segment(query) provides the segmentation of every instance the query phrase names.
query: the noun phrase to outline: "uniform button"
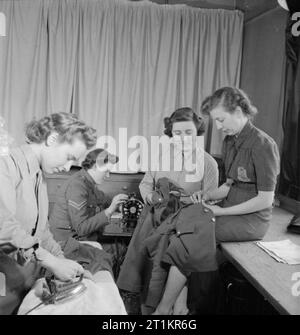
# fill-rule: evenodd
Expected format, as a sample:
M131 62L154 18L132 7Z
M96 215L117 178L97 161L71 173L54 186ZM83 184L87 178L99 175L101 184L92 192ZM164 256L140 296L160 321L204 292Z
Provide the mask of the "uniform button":
M179 231L177 231L176 235L179 236L180 236L181 232Z
M204 212L207 213L210 211L206 208L204 208Z
M214 216L211 220L212 222L216 222L216 220Z

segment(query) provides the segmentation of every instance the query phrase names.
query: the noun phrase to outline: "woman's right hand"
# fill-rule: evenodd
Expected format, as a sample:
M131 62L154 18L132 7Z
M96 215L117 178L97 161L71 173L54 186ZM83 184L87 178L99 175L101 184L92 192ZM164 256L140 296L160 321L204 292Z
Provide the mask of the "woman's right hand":
M152 205L162 202L162 198L161 197L156 191L151 191L153 192L148 193L146 197L146 199L145 199L147 204Z
M209 192L205 192L204 194L204 191L197 191L192 194L190 198L191 198L191 199L194 204L199 203L203 202L201 201L206 201L210 200L210 196Z
M128 195L124 194L119 194L115 196L114 197L110 205L106 210L107 214L107 215L111 215L118 210L119 206L125 202L127 199L128 201Z
M53 273L57 279L64 281L68 281L75 278L76 276L81 275L84 271L83 267L75 261L63 258L56 257L50 253L46 250L41 247L37 249L36 254L37 259L41 262L41 265Z
M67 281L71 280L80 275L84 273L84 270L82 266L78 263L72 260L68 259L59 258L52 256L56 259L51 260L47 267L55 276L58 279L62 281Z

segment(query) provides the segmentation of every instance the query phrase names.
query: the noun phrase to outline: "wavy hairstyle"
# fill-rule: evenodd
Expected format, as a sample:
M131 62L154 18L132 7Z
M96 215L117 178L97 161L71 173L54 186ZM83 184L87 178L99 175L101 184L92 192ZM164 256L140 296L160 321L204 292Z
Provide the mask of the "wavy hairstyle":
M193 111L190 107L185 107L177 109L170 117L168 117L164 118L164 125L165 129L164 132L167 136L172 137L172 132L173 124L177 122L192 121L193 121L197 130L197 135L200 136L205 132L205 123L203 119L194 112Z
M201 112L204 114L208 114L215 108L220 105L224 107L229 113L233 113L237 107L240 107L244 115L246 115L249 119L253 119L256 114L257 114L257 110L255 106L253 106L249 98L246 93L242 90L234 87L224 87L215 91L212 95L207 97L203 102L201 106Z
M88 153L81 165L86 170L91 169L96 163L98 166L102 166L105 164L109 163L116 164L119 160L118 156L113 155L103 149L99 148L95 149Z
M29 123L26 127L25 133L27 138L27 142L32 143L42 143L46 141L51 132L57 132L59 135L59 142L67 142L71 143L75 138L81 139L85 144L88 149L92 148L96 143L97 139L96 130L91 127L87 126L83 121L78 120L77 116L73 114L61 112L62 113L56 113L46 116L39 120L34 120Z

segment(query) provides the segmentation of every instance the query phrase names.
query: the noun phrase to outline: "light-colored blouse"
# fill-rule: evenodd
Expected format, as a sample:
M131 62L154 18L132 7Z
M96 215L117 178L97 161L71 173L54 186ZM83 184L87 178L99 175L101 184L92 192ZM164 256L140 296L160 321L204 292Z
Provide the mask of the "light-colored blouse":
M44 179L37 159L29 145L25 145L13 149L7 156L0 156L0 243L10 243L18 248L31 248L35 243L39 242L42 247L51 253L56 256L62 256L63 253L59 245L54 239L48 227L48 200L46 184Z
M203 190L204 192L218 188L218 180L219 176L217 163L213 157L206 152L204 152L204 166L203 177L201 180L193 181L189 181L187 177L189 173L183 169L184 170L178 171L173 170L167 171L148 171L145 175L139 186L141 195L145 202L147 194L153 191L154 185L160 178L166 177L176 185L179 187L183 188L186 194L191 195L197 191Z

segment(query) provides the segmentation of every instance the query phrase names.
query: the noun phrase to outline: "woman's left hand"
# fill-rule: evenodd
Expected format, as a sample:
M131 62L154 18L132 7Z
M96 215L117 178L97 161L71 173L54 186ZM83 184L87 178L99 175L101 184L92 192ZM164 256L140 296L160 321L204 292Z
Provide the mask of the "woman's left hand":
M209 205L204 202L201 203L207 208L211 210L215 216L220 216L224 215L223 210L223 208L219 206L215 205Z

